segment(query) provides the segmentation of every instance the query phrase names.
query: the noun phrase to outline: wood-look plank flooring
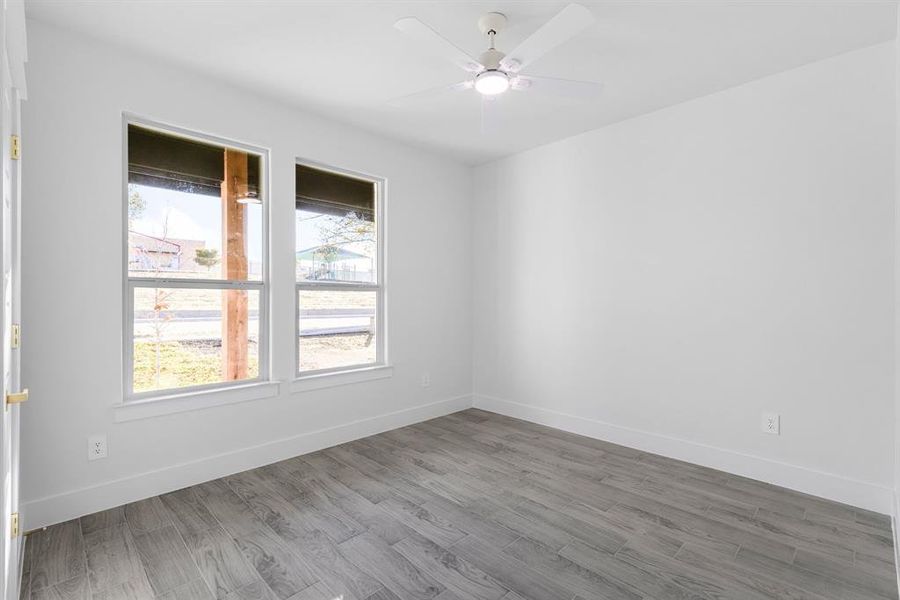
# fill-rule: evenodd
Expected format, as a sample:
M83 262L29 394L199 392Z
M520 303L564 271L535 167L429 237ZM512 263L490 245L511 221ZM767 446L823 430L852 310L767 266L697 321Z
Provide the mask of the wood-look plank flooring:
M21 600L212 600L639 600L643 599L840 600L898 599L889 517L712 470L474 409L342 445L63 523L28 536Z

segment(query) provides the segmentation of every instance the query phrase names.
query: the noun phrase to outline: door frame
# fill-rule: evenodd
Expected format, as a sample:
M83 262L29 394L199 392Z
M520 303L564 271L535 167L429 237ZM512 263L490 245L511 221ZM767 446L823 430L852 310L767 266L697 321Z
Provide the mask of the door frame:
M9 291L3 290L4 297L8 294L10 306L9 315L2 315L0 337L4 344L3 353L9 356L9 382L0 381L0 387L4 387L0 396L0 410L7 411L5 394L20 390L20 350L9 345L11 332L3 325L10 323L20 323L21 279L20 275L21 191L21 161L11 156L11 134L21 138L20 119L20 102L27 97L25 78L25 64L27 60L26 22L23 0L4 0L0 6L0 66L2 81L0 92L9 106L9 123L0 123L3 133L1 157L8 162L9 176L9 208L6 216L9 220L9 227L5 229L10 238L8 247L5 240L0 239L0 251L9 250ZM0 571L0 590L5 600L17 600L20 591L22 570L24 565L24 538L22 534L22 518L20 514L18 533L9 545L0 544L2 567ZM12 406L6 413L9 420L10 450L10 496L8 503L11 513L19 513L19 431L21 406ZM11 515L1 515L0 535L11 535Z

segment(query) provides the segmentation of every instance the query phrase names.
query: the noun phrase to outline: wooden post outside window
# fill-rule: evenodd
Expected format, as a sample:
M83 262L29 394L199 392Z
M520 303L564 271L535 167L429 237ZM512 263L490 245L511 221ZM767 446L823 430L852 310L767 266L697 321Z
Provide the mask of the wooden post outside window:
M222 274L225 279L245 281L248 274L248 261L246 253L246 206L237 200L246 196L248 187L248 154L227 148L224 154L224 180L221 186L223 247L222 262ZM248 378L248 292L244 290L222 290L222 366L224 381Z

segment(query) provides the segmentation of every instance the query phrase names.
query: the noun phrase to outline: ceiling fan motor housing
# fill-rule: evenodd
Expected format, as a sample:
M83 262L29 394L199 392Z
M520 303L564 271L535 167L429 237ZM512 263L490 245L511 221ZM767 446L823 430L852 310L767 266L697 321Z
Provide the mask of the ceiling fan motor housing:
M504 53L492 48L482 53L479 57L479 62L488 70L499 70L500 61L505 57Z

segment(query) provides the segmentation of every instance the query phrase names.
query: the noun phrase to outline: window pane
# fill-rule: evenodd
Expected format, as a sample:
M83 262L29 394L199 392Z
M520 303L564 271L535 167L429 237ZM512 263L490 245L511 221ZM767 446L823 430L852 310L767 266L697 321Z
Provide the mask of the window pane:
M296 281L330 281L376 283L376 265L375 184L357 179L298 165L296 181Z
M376 291L299 290L299 371L308 371L371 364L376 362Z
M259 290L182 289L134 287L133 389L136 393L256 378L259 374Z
M262 210L259 177L261 157L246 152L194 141L129 125L128 239L129 275L138 277L194 278L244 280L262 280Z

